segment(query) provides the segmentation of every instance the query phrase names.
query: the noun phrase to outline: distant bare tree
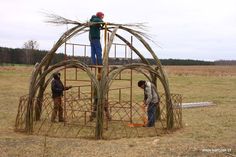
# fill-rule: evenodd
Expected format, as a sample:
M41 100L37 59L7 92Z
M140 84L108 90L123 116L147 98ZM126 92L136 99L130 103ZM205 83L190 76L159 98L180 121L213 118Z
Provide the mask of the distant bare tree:
M28 40L28 41L24 43L24 47L25 49L34 50L38 49L39 45L37 41L35 40Z
M28 41L24 43L23 48L25 49L25 53L26 57L25 57L27 65L28 64L32 64L32 62L33 52L38 49L39 45L39 43L35 40L28 40Z

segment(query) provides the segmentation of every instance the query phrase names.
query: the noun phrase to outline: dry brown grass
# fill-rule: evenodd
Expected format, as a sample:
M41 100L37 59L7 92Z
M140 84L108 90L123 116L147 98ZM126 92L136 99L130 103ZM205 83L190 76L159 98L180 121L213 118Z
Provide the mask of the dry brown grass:
M213 76L236 76L236 66L165 66L165 68L166 72L171 74L178 75L196 75Z
M32 67L15 66L11 67L0 67L0 157L7 157L17 156L24 157L30 156L61 157L94 156L186 156L225 156L236 155L236 110L235 106L236 102L236 66L177 66L165 67L169 78L171 92L184 94L184 102L203 101L212 101L218 105L213 107L203 108L187 109L183 110L183 120L185 125L182 129L172 133L156 137L136 138L113 140L108 141L104 140L97 141L89 139L52 138L47 137L45 147L45 138L41 136L30 135L26 135L14 132L14 124L18 103L19 97L27 93L30 75ZM227 149L228 152L204 152L204 149L215 151ZM139 76L134 79L139 80Z

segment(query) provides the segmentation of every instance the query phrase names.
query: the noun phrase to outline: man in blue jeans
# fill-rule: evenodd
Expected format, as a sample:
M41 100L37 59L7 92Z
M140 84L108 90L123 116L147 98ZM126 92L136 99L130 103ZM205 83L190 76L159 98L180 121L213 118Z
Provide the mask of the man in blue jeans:
M156 113L157 107L159 103L159 97L155 85L148 81L141 80L138 82L138 86L143 89L144 89L144 105L148 107L147 110L148 117L148 121L146 125L146 127L151 127L155 126L156 117Z
M103 26L103 22L104 14L101 12L97 12L96 15L93 15L90 20L90 22L96 23L97 22L98 24L91 25L90 28L89 33L89 37L91 48L91 56L92 64L95 65L102 65L102 50L100 40L100 30L101 30Z

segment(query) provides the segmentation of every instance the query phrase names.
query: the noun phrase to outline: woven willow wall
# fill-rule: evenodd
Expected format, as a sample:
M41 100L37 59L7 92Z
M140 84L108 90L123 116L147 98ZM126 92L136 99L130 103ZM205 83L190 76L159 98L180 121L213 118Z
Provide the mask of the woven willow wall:
M95 119L91 121L89 117L92 111L91 106L89 94L85 94L81 96L81 99L78 99L76 93L72 93L68 92L66 102L66 123L51 123L51 114L53 107L53 102L50 94L44 94L42 113L41 114L41 119L38 121L34 121L33 128L33 134L40 135L45 135L55 137L71 137L76 138L80 137L87 138L94 138L94 135L96 123ZM143 109L141 104L134 102L132 106L132 116L131 113L130 102L121 102L121 103L114 101L109 102L109 108L111 116L111 120L104 118L105 123L103 137L106 139L111 139L137 137L156 136L161 134L166 133L166 111L165 98L163 94L161 96L160 110L161 118L156 121L155 127L150 128L139 126L134 127L130 126L129 127L131 115L132 117L132 123L137 124L143 124L143 118L146 113ZM20 101L16 119L15 128L16 131L24 131L26 121L25 119L27 104L28 95L20 97ZM182 127L182 99L181 95L177 94L170 94L173 101L174 111L174 128L178 128ZM37 97L34 100L34 108L37 101Z

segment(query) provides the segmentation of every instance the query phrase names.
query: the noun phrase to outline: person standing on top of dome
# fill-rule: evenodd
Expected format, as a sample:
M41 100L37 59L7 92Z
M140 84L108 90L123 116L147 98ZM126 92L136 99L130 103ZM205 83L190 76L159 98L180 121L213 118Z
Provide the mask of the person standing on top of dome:
M100 31L103 27L104 24L103 23L104 13L100 12L97 12L96 15L94 15L91 17L90 22L95 23L97 22L99 24L94 24L90 26L89 35L90 44L91 48L91 60L93 65L102 65L102 49L100 41Z

